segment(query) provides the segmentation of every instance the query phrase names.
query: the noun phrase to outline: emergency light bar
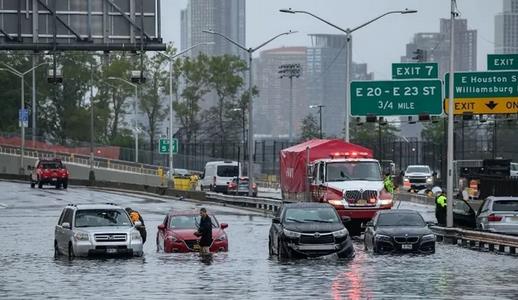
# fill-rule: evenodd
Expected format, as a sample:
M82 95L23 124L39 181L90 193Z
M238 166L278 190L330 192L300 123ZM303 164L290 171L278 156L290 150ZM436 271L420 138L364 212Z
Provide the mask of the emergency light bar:
M355 152L339 152L333 153L330 155L332 159L337 158L368 158L370 157L369 153L365 152L359 152L353 151Z

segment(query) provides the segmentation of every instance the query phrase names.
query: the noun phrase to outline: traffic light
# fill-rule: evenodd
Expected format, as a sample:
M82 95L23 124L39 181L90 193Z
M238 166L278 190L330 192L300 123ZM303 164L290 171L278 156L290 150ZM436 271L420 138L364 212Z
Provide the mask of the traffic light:
M418 119L421 123L422 122L430 121L430 116L429 114L423 113L424 114L420 114L418 117Z
M375 115L371 114L370 114L366 116L366 122L369 123L373 123L377 121L377 117Z
M145 83L146 82L146 78L143 71L141 70L134 70L132 71L131 72L131 77L130 79L132 83L141 84Z
M426 62L427 60L427 51L422 49L416 49L416 51L412 52L416 55L412 57L413 60L417 60L419 62Z
M48 71L48 75L47 77L48 83L55 83L55 84L64 82L63 81L63 76L61 67L56 67L56 71L54 74L54 68L51 67Z
M387 120L383 117L379 117L379 124L380 126L384 126L388 124Z

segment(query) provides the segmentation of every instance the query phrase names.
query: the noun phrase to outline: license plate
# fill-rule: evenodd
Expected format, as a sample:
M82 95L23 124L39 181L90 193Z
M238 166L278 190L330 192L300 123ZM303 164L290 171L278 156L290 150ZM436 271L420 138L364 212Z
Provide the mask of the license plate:
M196 251L200 251L201 249L200 245L198 244L196 244L193 246L193 250Z
M57 181L57 178L52 178L52 181Z
M107 247L106 252L110 254L117 253L117 249L113 248L108 248Z
M513 222L518 222L518 216L513 216L515 217L508 217L509 220Z
M405 250L411 250L413 248L412 245L413 244L402 244L402 249Z
M357 201L357 204L360 205L366 205L367 204L367 200L363 199L361 199Z

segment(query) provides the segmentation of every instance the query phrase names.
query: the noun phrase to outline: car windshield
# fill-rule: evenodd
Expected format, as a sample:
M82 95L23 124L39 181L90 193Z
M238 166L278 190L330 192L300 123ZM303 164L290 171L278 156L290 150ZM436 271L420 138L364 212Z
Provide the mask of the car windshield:
M423 219L420 214L414 213L390 213L386 214L381 214L378 218L376 226L417 226L422 227L426 225Z
M170 216L169 227L169 228L174 229L196 229L199 227L200 217L197 215L176 215L171 217ZM211 216L210 216L213 228L215 228L219 227L218 223L215 217Z
M58 169L63 168L61 162L40 162L39 167L45 169Z
M238 166L228 165L221 165L217 167L217 176L222 177L235 177L239 176L239 170Z
M408 173L430 173L430 169L427 167L423 167L416 166L412 167L408 167L406 171Z
M125 210L119 209L110 210L106 209L90 209L88 210L77 210L75 218L75 227L94 227L117 226L133 226Z
M335 223L340 222L337 215L333 208L323 207L313 207L311 208L289 208L287 209L284 217L284 221L288 223L304 223L308 222L331 223Z
M335 162L327 164L327 171L326 173L327 181L338 181L361 180L378 181L382 180L380 167L377 162L370 162L352 161L350 162Z
M493 203L493 211L518 211L518 200L498 200Z

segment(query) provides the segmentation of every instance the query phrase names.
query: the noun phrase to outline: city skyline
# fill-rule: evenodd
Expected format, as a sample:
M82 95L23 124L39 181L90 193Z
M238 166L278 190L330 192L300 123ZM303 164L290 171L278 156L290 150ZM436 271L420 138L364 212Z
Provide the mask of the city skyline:
M314 1L304 0L290 1L246 1L246 47L255 46L267 39L272 35L285 30L296 30L300 33L275 41L264 50L294 46L307 47L311 45L309 34L321 33L330 34L341 34L337 30L308 16L283 14L277 11L281 8L290 8L310 11L344 28L356 26L388 10L409 8L421 11L414 15L399 15L389 16L361 30L354 34L353 60L357 63L367 63L369 67L369 72L374 72L376 79L390 79L390 63L399 62L402 55L404 55L406 46L417 32L438 32L440 28L438 19L449 17L449 1L444 1L443 5L437 5L437 1L419 2L404 0L385 2L371 0L347 4L342 1L330 0L326 6L316 5ZM493 20L495 16L503 11L503 1L492 2L477 0L458 0L458 6L461 13L460 17L468 20L469 28L478 31L477 62L477 69L482 70L486 68L486 55L495 52L494 35L495 24ZM179 1L163 2L163 18L163 28L170 28L174 30L163 30L164 41L172 41L176 47L180 47L181 36L180 31L180 11L186 7L188 0L177 0ZM383 43L388 37L390 45L383 48L383 55L379 55L379 49L372 47L372 43ZM269 22L262 22L265 16ZM341 21L347 19L351 21Z

